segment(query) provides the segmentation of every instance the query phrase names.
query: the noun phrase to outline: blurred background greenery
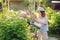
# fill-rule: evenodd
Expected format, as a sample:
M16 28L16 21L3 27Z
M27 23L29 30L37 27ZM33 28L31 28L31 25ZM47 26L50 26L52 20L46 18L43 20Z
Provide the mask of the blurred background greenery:
M7 5L8 3L4 3L2 4L2 8L4 8L4 11L3 10L2 11L0 10L0 32L1 34L0 34L0 40L4 40L5 39L5 40L20 40L21 39L21 40L33 40L31 39L31 36L29 36L30 35L30 27L29 27L30 25L27 23L28 19L30 19L30 15L28 15L28 17L24 19L24 18L23 19L22 18L20 18L20 15L24 12L24 10L19 10L19 11L16 11L16 8L13 9L12 10L9 10L9 13L8 13L8 5ZM45 9L46 12L47 12L47 15L48 15L48 22L49 22L49 30L48 32L50 37L53 33L54 35L58 35L58 37L60 38L59 35L60 35L60 11L56 11L56 10L54 10L51 8L51 2L52 0L42 0L42 4ZM39 6L39 0L35 0L32 3L27 0L25 0L25 2L23 3L23 5L25 8L28 8L31 14L33 10L35 14L37 14L35 10L37 9L38 6ZM33 5L33 4L36 5L34 6L35 8L32 7L31 5ZM56 1L59 1L59 0L56 0ZM32 10L32 8L34 9ZM16 37L14 37L15 35ZM35 4L34 4L35 3ZM33 28L34 29L34 28ZM32 30L33 31L33 30ZM11 38L12 38L12 39Z

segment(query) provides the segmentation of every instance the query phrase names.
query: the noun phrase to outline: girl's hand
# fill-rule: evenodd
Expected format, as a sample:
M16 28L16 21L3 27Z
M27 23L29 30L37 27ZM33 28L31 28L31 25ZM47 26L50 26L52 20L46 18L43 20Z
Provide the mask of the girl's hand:
M39 24L41 22L37 19L34 20Z

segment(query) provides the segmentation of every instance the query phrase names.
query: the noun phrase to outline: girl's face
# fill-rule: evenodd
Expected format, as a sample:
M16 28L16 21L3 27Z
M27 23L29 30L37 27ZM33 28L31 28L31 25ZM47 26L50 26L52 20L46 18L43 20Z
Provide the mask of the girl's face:
M39 15L42 17L45 17L45 11L40 11Z

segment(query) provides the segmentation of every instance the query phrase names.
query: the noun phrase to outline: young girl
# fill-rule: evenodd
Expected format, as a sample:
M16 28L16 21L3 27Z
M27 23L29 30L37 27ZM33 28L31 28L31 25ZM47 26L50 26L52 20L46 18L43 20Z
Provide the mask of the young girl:
M38 23L40 27L38 28L40 28L37 33L38 37L38 40L48 40L48 33L47 35L48 27L48 21L47 16L45 12L44 8L40 7L38 9L39 16L36 20L36 23Z

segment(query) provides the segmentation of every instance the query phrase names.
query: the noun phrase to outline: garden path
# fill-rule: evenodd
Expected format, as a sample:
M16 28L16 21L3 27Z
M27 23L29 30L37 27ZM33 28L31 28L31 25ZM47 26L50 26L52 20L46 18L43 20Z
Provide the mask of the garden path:
M49 40L59 40L57 38L53 37L49 37Z

